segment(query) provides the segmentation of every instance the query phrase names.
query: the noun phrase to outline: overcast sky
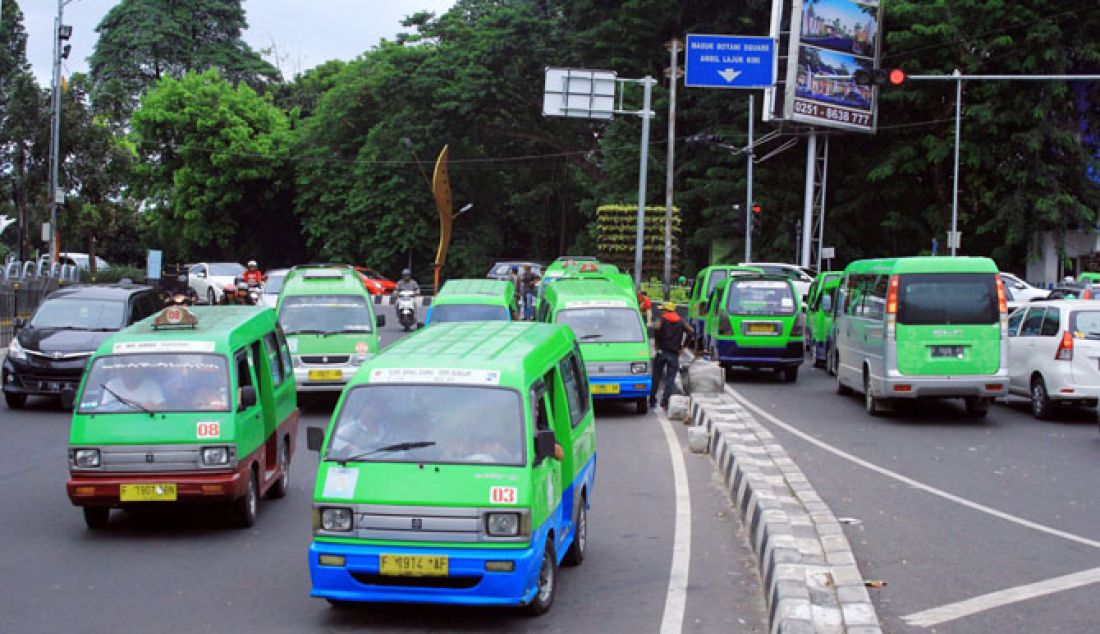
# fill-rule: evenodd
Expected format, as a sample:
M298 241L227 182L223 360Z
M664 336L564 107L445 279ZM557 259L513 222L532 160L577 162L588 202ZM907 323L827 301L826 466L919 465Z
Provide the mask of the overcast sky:
M454 4L454 0L243 0L248 26L243 38L256 50L277 44L282 70L288 77L331 59L351 59L374 46L383 38L391 39L403 29L400 25L401 18L421 10L433 11L438 15ZM74 0L64 8L65 23L73 26L72 51L63 68L66 74L87 71L87 59L92 53L96 38L95 28L108 11L119 0ZM50 82L52 51L50 35L57 6L56 0L18 0L24 14L28 40L27 53L35 75L43 86Z

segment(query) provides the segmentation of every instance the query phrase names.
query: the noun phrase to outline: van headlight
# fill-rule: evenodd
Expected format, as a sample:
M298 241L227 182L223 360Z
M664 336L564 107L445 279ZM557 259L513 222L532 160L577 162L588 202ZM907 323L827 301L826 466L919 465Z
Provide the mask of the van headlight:
M220 446L218 447L209 447L203 448L201 453L203 464L208 466L217 465L224 465L229 463L229 451L228 447Z
M13 337L8 347L8 356L14 360L26 361L27 357L26 351L19 342L17 337Z
M488 535L494 537L510 537L519 535L520 519L519 514L515 513L488 513L486 517L486 530Z
M630 368L632 374L646 374L648 371L648 362L636 362L631 364Z
M351 531L352 527L352 512L350 508L323 508L321 511L321 528L326 531L333 531L344 532Z
M73 465L80 468L96 468L100 467L101 463L100 453L98 449L76 449L73 454Z
M302 367L303 363L300 355L292 355L292 360L294 368L295 367Z

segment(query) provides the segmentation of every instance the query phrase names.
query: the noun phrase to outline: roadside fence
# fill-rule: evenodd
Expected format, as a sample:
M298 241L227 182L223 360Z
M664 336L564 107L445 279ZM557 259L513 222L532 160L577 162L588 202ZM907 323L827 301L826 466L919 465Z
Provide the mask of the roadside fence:
M14 333L14 321L18 318L28 319L47 294L65 284L80 282L80 270L77 266L46 262L45 260L20 262L16 260L8 260L0 270L0 347L7 347Z

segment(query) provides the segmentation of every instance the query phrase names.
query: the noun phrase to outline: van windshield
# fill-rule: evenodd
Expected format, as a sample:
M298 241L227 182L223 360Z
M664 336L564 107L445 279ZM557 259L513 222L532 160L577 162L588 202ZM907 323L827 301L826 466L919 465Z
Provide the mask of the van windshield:
M349 332L359 333L372 331L371 313L364 297L357 295L301 295L299 296L284 296L278 318L287 335L305 332L312 333L327 334Z
M727 306L729 313L737 315L790 315L795 313L796 305L789 284L782 281L756 280L735 280L729 291Z
M370 385L352 388L346 396L331 433L326 459L332 461L389 462L447 464L490 464L519 466L525 463L525 432L523 412L519 394L512 390L492 387L443 385L404 384L400 385Z
M154 412L229 411L229 379L225 359L217 354L140 354L105 356L96 359L88 372L83 393L78 402L78 413L128 413L145 411Z
M507 321L510 317L507 308L501 306L480 304L445 304L432 307L431 319L432 323L476 321Z
M31 326L42 329L59 328L83 330L117 330L122 327L126 302L118 300L100 300L69 298L48 299L39 307L30 322Z
M573 331L578 340L582 342L615 343L629 343L644 342L645 338L640 317L636 309L629 308L610 307L601 308L565 309L557 313L556 323L568 325Z
M940 273L936 274L902 274L899 279L897 323L909 325L986 324L996 323L1000 317L997 297L995 276L991 273L980 274L972 273Z

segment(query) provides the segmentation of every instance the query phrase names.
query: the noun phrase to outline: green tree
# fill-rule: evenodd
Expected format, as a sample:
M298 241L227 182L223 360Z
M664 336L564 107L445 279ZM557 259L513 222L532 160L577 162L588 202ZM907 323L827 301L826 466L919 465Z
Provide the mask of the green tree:
M301 231L289 213L290 180L287 165L291 136L286 114L246 85L233 86L215 70L187 74L178 80L166 77L144 97L132 120L132 138L140 158L134 170L135 184L146 206L156 244L163 246L169 259L238 258L256 257L269 263L284 262L301 254L297 239Z
M241 0L122 0L110 10L96 28L99 36L90 60L91 74L96 86L96 99L106 101L122 118L135 106L141 95L165 77L181 78L186 72L218 69L223 77L233 83L245 82L257 89L278 79L278 71L251 49L240 35L247 25Z

